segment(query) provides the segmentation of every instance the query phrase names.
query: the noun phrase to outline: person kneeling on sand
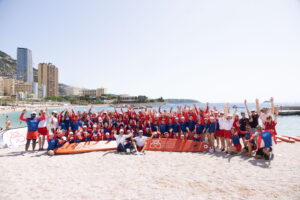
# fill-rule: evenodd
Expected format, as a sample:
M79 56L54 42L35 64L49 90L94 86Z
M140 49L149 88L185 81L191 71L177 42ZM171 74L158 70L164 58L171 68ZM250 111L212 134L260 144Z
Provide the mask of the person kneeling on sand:
M256 136L256 140L257 146L258 149L256 153L255 158L259 159L264 158L267 160L272 159L274 155L272 153L272 135L269 131L263 132L262 133L262 128L261 126L257 126L257 131L254 136ZM252 139L251 137L250 140Z
M133 144L135 149L137 153L142 152L140 153L144 153L145 149L147 145L146 144L146 140L151 139L153 138L154 134L151 134L153 135L149 138L145 136L143 136L143 132L141 129L139 132L139 136L135 137L134 138L134 142Z
M233 145L234 146L230 146L228 149L228 153L231 154L237 153L241 151L241 146L238 133L235 128L236 127L232 127L231 130L231 134Z
M124 130L122 129L120 129L119 134L119 136L115 130L114 135L114 136L116 140L117 144L117 152L127 152L126 149L129 148L130 148L130 152L132 152L132 144L131 142L127 142L125 145L125 141L126 139L131 137L132 135L132 133L128 134L129 135L124 135Z

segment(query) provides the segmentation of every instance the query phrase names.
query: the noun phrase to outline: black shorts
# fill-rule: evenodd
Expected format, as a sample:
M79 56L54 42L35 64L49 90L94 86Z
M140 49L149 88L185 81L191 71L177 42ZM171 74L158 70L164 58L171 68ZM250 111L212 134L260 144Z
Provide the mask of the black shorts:
M256 155L265 156L264 152L263 151L264 148L259 148L256 153ZM266 148L270 151L268 152L272 152L272 147L271 147Z
M239 138L241 138L245 137L245 134L242 134L238 133Z

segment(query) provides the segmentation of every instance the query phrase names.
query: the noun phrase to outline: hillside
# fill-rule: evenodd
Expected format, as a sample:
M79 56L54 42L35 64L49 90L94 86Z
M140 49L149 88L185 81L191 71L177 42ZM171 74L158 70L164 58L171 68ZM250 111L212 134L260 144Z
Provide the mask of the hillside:
M12 78L16 78L17 72L17 61L7 54L1 51L0 52L0 76L10 77Z
M187 99L166 99L164 100L168 103L176 104L183 103L202 103L198 101L199 100Z

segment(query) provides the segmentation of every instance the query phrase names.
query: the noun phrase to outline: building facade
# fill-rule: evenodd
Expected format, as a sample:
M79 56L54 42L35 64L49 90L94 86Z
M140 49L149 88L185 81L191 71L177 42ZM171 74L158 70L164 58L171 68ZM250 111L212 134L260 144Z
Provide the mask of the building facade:
M4 91L5 95L10 96L17 94L15 92L15 88L16 80L11 78L4 78Z
M100 87L102 88L97 88L96 91L96 96L99 96L107 94L107 88L106 88Z
M58 68L54 65L50 63L40 63L38 66L38 86L40 87L45 86L46 88L46 96L57 96L59 95L58 78Z
M83 96L87 95L92 96L96 96L96 90L94 89L82 89L82 94Z
M15 86L15 91L17 94L20 93L24 94L25 98L26 97L30 94L32 94L33 88L33 84L31 83L26 82L24 83L16 83Z
M33 74L32 53L30 49L24 48L17 48L17 80L23 81L26 82L33 82Z

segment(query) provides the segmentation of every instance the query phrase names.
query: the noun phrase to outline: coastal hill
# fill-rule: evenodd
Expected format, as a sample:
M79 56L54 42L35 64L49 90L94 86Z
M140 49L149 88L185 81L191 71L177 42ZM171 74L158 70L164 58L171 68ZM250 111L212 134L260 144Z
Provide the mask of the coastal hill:
M11 78L12 78L16 79L17 75L17 60L14 59L10 56L4 52L0 51L0 76ZM38 74L38 70L34 68L33 67L33 71L34 77L37 77ZM36 82L38 81L36 80L35 80Z
M202 103L198 101L199 100L187 99L166 99L164 100L168 103L176 104L185 103Z
M12 78L16 78L17 74L17 61L10 56L4 52L0 51L0 76L8 77Z

